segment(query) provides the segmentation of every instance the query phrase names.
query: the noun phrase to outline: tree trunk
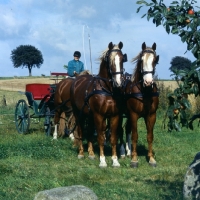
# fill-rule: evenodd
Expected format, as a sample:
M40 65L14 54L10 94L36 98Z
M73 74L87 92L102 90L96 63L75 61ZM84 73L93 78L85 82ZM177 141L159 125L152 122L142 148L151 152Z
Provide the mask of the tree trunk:
M28 66L29 74L29 76L32 76L31 69L33 68L30 66Z

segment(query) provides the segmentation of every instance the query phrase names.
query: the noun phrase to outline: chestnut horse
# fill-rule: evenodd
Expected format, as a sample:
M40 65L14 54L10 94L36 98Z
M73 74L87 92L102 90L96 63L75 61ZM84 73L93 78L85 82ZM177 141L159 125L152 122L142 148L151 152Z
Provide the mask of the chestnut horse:
M72 115L71 117L72 109L70 99L70 89L72 82L76 79L74 78L69 77L65 79L64 79L57 84L54 96L54 102L55 110L54 123L55 127L53 135L53 139L57 139L58 135L58 124L60 124L59 129L60 133L59 136L63 136L64 132L65 124L69 122L70 123L71 123ZM91 73L87 70L85 70L79 74L75 74L75 77L82 75L89 74ZM66 118L69 118L67 121Z
M156 43L153 44L151 48L146 47L145 41L142 45L142 50L139 55L133 58L132 62L136 63L135 71L132 76L131 80L126 80L125 86L125 90L124 95L125 95L126 103L127 114L128 120L126 126L127 130L127 134L132 132L132 137L131 135L132 142L131 163L131 167L138 167L137 143L138 139L138 133L137 122L140 117L143 117L146 125L147 133L148 151L149 165L156 167L156 162L154 158L152 146L153 140L153 131L156 120L156 112L158 107L159 101L159 97L158 90L156 85L153 81L153 76L155 72L155 67L158 62L159 58L156 54Z
M124 79L123 74L124 70L123 68L123 64L126 60L126 54L123 55L121 50L124 44L120 41L118 45L114 45L110 42L107 49L100 58L100 65L99 72L97 76L85 75L77 77L75 81L72 84L71 88L70 97L73 109L74 114L78 128L79 144L79 149L78 158L84 158L83 137L83 132L85 125L85 121L87 118L87 125L88 129L84 132L88 143L88 150L89 158L93 159L95 156L93 146L93 139L95 128L97 133L97 139L100 150L100 167L106 167L107 165L105 158L104 151L105 132L107 127L106 122L109 118L111 132L110 141L112 149L112 158L113 164L112 166L116 167L120 166L118 161L116 148L117 142L117 130L118 126L120 109L121 99L122 99L120 94Z

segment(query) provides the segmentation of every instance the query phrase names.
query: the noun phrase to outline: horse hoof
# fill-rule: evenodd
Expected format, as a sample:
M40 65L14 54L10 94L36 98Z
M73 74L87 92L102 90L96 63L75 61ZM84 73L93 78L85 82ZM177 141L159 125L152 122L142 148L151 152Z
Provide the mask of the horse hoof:
M84 158L84 155L78 155L78 159L80 159Z
M104 164L100 163L99 166L100 168L104 168L108 166L107 165L105 162Z
M95 159L95 155L89 155L88 157L89 159L94 160Z
M118 164L113 164L112 167L120 167L120 166L119 162Z
M154 163L149 162L149 165L152 167L156 167L157 166L156 162Z
M138 162L131 162L130 166L132 167L130 168L138 168Z
M117 158L112 159L113 161L112 167L120 167L120 163L119 163Z
M126 157L127 155L127 157L131 157L131 153L127 153Z

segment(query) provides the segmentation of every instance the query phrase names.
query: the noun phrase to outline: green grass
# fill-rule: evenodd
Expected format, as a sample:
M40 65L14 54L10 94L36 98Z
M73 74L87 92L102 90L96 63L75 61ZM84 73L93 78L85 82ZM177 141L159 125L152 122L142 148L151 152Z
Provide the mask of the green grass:
M162 129L163 114L158 114L154 132L154 142L153 146L157 163L157 168L151 168L146 160L147 151L146 132L143 120L139 120L139 140L138 144L139 166L137 169L130 168L130 158L120 159L121 168L112 168L111 155L111 150L110 146L106 146L105 148L108 167L104 169L98 168L99 162L98 155L99 151L96 142L95 147L96 160L91 160L87 158L87 152L85 147L85 159L77 160L77 149L72 146L72 142L67 138L53 141L51 137L46 137L44 133L43 122L43 118L38 124L31 120L30 133L26 135L18 134L15 128L13 110L15 105L13 101L13 104L9 105L9 109L5 108L0 108L5 110L0 119L5 121L0 127L0 199L13 200L29 200L34 198L35 194L42 190L65 186L78 185L83 185L92 189L96 194L100 200L115 199L146 200L150 200L154 199L163 200L175 199L182 200L182 194L184 177L188 166L192 161L199 149L200 132L196 121L194 124L195 130L193 131L183 128L181 132L168 132ZM11 115L4 115L7 111ZM18 98L16 93L15 99Z

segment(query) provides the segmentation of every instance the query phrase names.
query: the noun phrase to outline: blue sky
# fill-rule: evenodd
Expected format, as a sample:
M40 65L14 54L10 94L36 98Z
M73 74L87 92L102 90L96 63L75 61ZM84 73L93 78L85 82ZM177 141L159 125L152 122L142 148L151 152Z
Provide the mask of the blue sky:
M91 70L92 65L92 73L97 73L99 68L99 64L97 60L101 53L108 45L111 41L117 45L121 40L124 45L122 51L128 55L128 62L124 64L125 70L129 73L133 73L134 65L129 61L140 52L142 43L146 42L147 46L151 46L155 41L157 45L157 54L160 55L160 60L156 70L159 78L164 79L169 79L171 73L169 70L171 59L176 56L183 56L193 61L194 58L190 51L184 54L187 48L186 44L182 43L178 35L167 34L163 26L156 27L152 22L140 17L146 12L143 8L138 14L136 11L139 6L136 4L136 0L111 0L107 1L87 0L4 0L0 0L0 46L1 50L0 57L0 64L1 72L0 77L11 76L28 76L28 69L14 68L10 59L11 51L20 45L33 45L43 53L44 62L40 69L33 68L32 73L33 76L40 76L41 74L50 75L50 72L66 72L63 67L69 60L73 59L73 52L79 50L82 54L81 59L85 64L85 68ZM163 2L168 6L172 0L167 0ZM91 58L92 62L90 62L90 56L89 41L91 46ZM199 0L197 5L200 6Z

